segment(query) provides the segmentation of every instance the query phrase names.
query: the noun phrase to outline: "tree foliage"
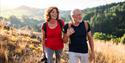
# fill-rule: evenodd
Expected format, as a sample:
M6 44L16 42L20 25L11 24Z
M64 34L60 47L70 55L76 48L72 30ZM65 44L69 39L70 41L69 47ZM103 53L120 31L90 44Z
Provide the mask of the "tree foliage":
M114 3L106 5L93 8L87 9L84 10L86 14L84 18L85 20L87 20L85 19L90 20L92 27L93 32L100 32L108 34L111 34L116 36L119 37L123 36L123 35L125 32L125 2L120 2L118 3ZM91 18L91 17L93 17L92 21Z

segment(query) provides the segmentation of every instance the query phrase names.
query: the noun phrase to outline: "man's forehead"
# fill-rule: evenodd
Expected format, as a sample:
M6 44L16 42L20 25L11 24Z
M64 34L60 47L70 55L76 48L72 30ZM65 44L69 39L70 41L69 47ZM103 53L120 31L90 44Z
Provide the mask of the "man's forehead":
M76 11L75 13L74 11L74 15L77 15L82 13L80 11Z
M81 10L79 9L75 9L71 11L71 17L72 15L81 14Z
M73 14L76 14L81 13L81 10L77 9L75 10L74 10Z

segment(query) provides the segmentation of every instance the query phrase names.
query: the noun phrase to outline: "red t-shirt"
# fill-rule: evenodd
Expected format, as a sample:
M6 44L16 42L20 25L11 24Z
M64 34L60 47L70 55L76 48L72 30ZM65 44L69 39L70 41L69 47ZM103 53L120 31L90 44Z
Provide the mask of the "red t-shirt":
M58 23L56 27L53 29L52 29L48 27L48 23L46 23L46 27L47 33L46 31L47 36L46 39L45 46L54 50L58 50L63 49L64 46L62 38L62 33L61 28L59 22L56 23ZM64 26L64 21L62 19L62 26ZM42 28L44 31L43 25Z

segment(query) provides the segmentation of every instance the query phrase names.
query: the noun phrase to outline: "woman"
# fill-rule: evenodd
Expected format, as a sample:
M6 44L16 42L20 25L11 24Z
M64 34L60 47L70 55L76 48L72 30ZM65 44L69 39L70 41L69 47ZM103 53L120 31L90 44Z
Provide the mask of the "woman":
M60 28L64 26L64 21L59 19L59 11L57 7L49 7L45 12L45 18L46 24L43 25L42 28L43 37L42 40L43 41L42 44L44 47L46 53L47 61L49 63L54 63L53 58L53 53L55 53L56 59L56 63L60 63L61 53L63 49L64 45L63 44L62 33L62 29ZM61 20L61 26L60 24L59 20L60 22ZM46 31L45 29L46 27Z

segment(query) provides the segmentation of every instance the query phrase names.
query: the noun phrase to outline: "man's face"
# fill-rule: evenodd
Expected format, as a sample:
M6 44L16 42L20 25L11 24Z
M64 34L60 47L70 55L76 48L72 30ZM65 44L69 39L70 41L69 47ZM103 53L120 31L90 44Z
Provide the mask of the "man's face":
M80 22L82 19L82 15L80 10L76 10L76 12L75 10L73 15L74 21Z

